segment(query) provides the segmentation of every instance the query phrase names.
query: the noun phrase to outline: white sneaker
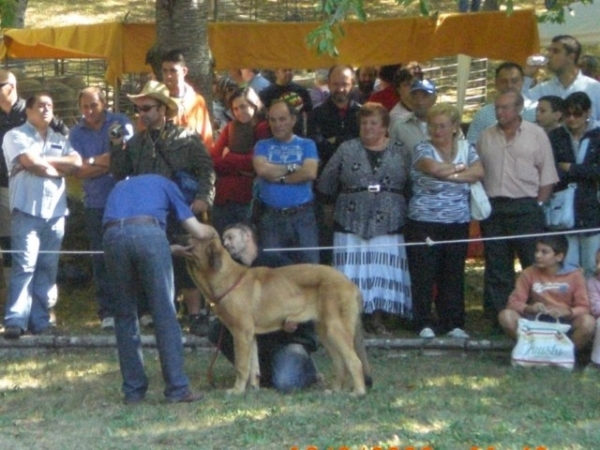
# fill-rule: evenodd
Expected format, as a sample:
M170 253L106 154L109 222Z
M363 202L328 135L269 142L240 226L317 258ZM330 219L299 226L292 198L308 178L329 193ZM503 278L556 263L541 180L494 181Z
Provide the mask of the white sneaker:
M423 329L422 329L419 335L422 338L428 339L435 338L435 334L433 330L431 328L427 327Z
M153 325L153 319L151 315L147 314L145 315L143 315L139 320L140 325L145 328L152 327Z
M114 319L114 317L106 317L102 319L101 324L101 329L104 330L110 330L114 329L115 324Z
M459 328L454 328L453 330L447 333L447 336L452 338L459 339L469 339L470 337L465 331Z

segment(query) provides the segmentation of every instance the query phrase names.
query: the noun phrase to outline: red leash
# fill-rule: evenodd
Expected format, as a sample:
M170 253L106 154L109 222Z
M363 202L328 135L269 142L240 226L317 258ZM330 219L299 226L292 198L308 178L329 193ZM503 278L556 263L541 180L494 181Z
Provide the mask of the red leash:
M217 388L214 382L213 371L214 365L220 351L225 330L225 325L221 322L221 328L218 339L213 356L208 368L207 373L207 380L209 384L212 388ZM224 297L233 291L241 282L245 274L243 271L233 285L229 288L220 296L215 298L213 296L213 301L210 303L216 304L221 301Z

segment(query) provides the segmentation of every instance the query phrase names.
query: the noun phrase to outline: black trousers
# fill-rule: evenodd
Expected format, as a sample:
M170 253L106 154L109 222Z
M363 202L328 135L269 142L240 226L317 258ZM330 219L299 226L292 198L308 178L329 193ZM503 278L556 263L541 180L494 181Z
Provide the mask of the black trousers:
M457 327L464 328L465 316L464 291L464 270L468 247L467 243L411 246L407 247L407 253L411 277L413 308L414 326L417 331L425 327L433 327L431 312L435 285L437 287L436 308L439 318L438 332L445 333ZM405 229L405 237L407 242L425 242L427 236L434 241L463 240L468 238L469 230L469 223L438 223L414 221L409 220Z
M507 300L515 285L514 258L518 256L521 266L525 268L533 264L535 260L535 246L536 238L525 238L521 239L495 240L484 242L485 260L484 285L484 314L493 320L497 322L497 314L506 307ZM492 210L490 217L480 223L483 238L513 236L524 234L535 234L544 232L544 218L542 209L534 198L511 199L507 198L491 198Z

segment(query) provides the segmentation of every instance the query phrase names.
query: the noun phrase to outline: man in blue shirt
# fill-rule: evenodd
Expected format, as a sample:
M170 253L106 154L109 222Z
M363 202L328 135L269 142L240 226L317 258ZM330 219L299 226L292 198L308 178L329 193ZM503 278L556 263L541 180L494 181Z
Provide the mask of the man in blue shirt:
M118 183L107 199L103 223L104 232L103 246L108 278L119 295L110 297L115 320L115 332L121 372L123 380L122 388L125 404L135 404L144 400L148 387L148 381L144 368L138 318L138 304L141 298L146 301L153 319L157 346L165 385L164 395L169 403L190 402L203 398L189 389L189 380L185 373L181 330L178 323L173 299L175 291L171 252L182 255L186 249L177 245L169 246L165 231L169 212L195 239L209 239L218 237L214 229L197 221L177 185L164 176L150 174L130 177Z
M91 251L98 251L102 250L102 219L107 198L117 181L109 174L110 154L109 128L116 129L121 133L126 141L133 135L133 127L127 116L107 111L107 103L104 91L98 87L86 87L79 93L78 102L82 117L80 121L71 131L69 140L74 149L83 157L83 165L75 172L75 176L83 179L86 230ZM98 312L102 329L110 329L114 327L114 320L112 314L109 310L109 298L111 294L111 287L107 279L103 254L94 254L92 258L94 280L96 289L96 298L99 308Z
M27 330L34 334L44 333L50 326L50 312L59 259L59 252L64 234L65 217L68 213L65 176L81 165L81 157L71 146L65 136L54 131L50 126L53 116L53 100L47 93L36 93L26 101L27 123L9 131L4 137L3 146L4 155L10 176L9 181L9 191L12 229L11 244L14 253L8 297L5 310L5 337L17 339Z
M319 159L314 141L296 136L293 131L297 118L297 113L294 108L283 100L275 100L269 109L269 124L273 138L262 140L256 144L253 164L257 175L258 197L264 205L264 210L258 222L260 239L265 248L300 247L318 247L318 233L314 210L312 183L316 179ZM319 263L319 250L288 251L284 254L294 263Z

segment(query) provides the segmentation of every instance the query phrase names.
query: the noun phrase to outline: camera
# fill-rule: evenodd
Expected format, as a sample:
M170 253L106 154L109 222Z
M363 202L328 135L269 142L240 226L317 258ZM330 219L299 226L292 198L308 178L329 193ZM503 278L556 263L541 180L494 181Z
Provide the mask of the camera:
M110 137L115 138L119 138L123 137L123 126L119 124L117 124L109 130L109 133Z

